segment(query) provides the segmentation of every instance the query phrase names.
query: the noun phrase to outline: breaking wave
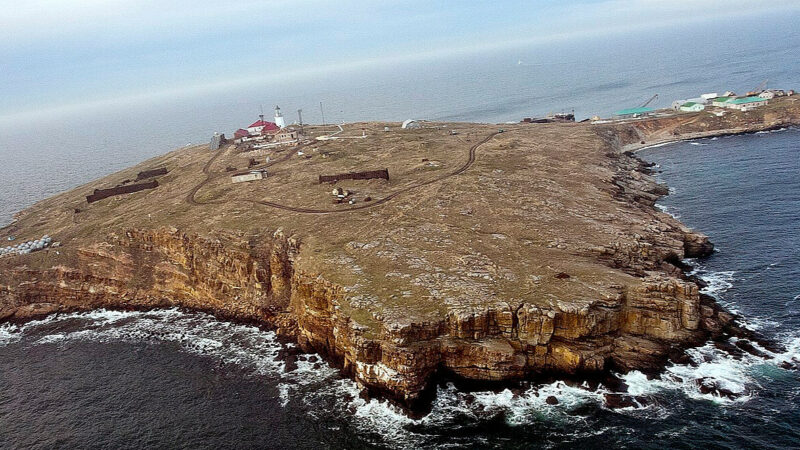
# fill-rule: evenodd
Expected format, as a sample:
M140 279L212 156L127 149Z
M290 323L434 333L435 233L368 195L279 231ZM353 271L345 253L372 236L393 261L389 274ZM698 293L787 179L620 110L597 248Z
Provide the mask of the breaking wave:
M758 347L768 358L761 358L747 354L734 356L710 344L688 351L692 363L671 365L659 378L649 379L638 371L619 376L628 387L626 394L635 398L630 406L611 411L605 406L605 395L614 392L601 384L592 388L586 383L578 385L561 381L499 391L465 392L451 384L439 385L431 413L420 419L412 419L395 406L383 400L361 398L358 386L314 354L300 354L288 361L285 352L295 347L291 344L281 343L274 332L252 326L220 321L207 314L166 309L143 312L125 312L104 310L51 316L21 325L6 324L0 327L0 346L22 341L23 345L59 345L72 341L152 343L167 342L178 344L184 351L216 359L221 365L234 364L248 374L273 380L277 388L280 406L287 407L298 402L308 414L335 414L348 417L352 426L382 445L402 447L434 444L442 446L437 440L441 430L465 429L498 422L510 428L544 423L574 429L575 436L596 435L613 432L612 428L596 430L580 425L586 420L581 410L587 408L608 413L657 418L672 415L666 395L681 395L690 400L709 401L725 406L744 403L757 395L766 365L777 371L782 362L800 363L800 338L792 338L785 353L776 354ZM709 291L722 292L732 284L733 273L717 274L717 284ZM330 411L318 411L321 404L330 405ZM462 446L467 441L452 440Z

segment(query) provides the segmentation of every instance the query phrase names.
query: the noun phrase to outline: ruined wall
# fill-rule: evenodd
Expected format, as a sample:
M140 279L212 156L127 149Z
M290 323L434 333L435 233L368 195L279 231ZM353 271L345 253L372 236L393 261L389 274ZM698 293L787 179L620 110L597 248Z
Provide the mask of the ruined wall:
M388 169L358 172L352 172L334 175L319 175L319 183L330 182L336 182L342 180L356 180L379 179L389 179Z
M153 189L159 186L157 180L153 180L153 181L135 184L132 184L117 186L113 188L103 189L95 189L93 194L86 196L87 203L92 203L107 198L118 195L132 193L148 189Z

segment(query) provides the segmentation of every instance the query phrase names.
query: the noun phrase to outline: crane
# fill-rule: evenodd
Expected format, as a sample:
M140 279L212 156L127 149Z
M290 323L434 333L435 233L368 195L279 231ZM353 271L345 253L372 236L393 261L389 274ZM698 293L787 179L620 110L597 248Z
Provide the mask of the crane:
M639 107L642 108L643 108L650 104L653 101L658 98L658 94L655 94L648 100L643 104Z

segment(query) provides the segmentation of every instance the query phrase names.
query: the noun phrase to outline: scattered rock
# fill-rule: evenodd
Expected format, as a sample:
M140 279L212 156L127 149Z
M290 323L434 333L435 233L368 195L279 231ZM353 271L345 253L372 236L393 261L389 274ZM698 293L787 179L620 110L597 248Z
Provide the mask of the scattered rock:
M628 395L617 393L606 393L604 397L606 407L610 409L618 409L623 408L634 407L638 406L632 397Z

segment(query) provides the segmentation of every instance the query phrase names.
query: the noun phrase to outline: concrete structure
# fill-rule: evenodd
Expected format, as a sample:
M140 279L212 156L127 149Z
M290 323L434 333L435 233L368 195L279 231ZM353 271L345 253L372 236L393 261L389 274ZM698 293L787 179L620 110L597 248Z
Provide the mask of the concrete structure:
M705 93L707 94L702 94L700 97L704 99L708 100L719 97L719 94L717 93Z
M769 91L764 91L757 96L760 98L765 99L767 100L775 98L776 95L775 92Z
M409 119L403 122L401 126L402 129L417 129L421 128L421 124L415 120Z
M652 114L655 110L653 108L641 107L637 107L635 108L629 108L618 111L614 113L614 116L618 118L633 118L637 117L648 116Z
M275 110L275 115L274 117L276 126L281 129L285 127L285 121L283 116L280 110L279 106L276 105Z
M227 142L224 134L222 134L215 132L211 139L209 146L209 149L212 151L218 150L219 148Z
M300 136L298 131L294 129L284 128L274 134L273 137L272 142L281 143L290 143L297 142Z
M266 169L258 169L245 172L240 172L235 174L231 176L231 181L234 183L239 183L244 182L255 181L264 179L267 175Z
M685 112L698 112L704 110L705 106L701 104L693 102L688 102L680 106L680 111Z

